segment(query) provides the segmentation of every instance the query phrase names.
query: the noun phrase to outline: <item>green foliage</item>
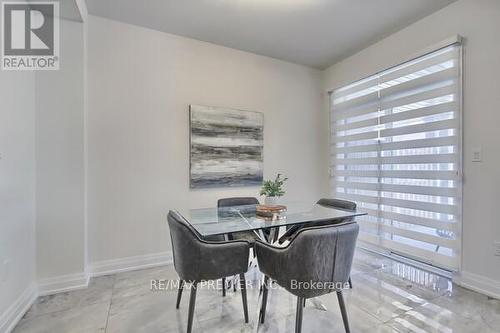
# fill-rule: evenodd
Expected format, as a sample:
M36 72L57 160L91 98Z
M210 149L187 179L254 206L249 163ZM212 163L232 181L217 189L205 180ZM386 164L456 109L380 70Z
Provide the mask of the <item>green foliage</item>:
M285 194L284 187L283 189L284 184L288 179L287 177L283 178L281 174L278 174L275 179L274 181L270 180L263 181L263 185L260 192L260 195L264 195L268 197L280 197L284 195Z

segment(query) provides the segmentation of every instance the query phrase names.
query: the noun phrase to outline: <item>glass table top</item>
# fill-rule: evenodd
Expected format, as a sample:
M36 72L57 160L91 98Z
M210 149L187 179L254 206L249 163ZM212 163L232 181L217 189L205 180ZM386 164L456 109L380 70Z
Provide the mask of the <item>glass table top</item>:
M210 236L237 232L273 228L296 224L314 224L319 222L332 221L333 225L336 220L341 221L347 218L352 218L358 216L366 215L367 214L359 211L349 211L325 207L316 204L298 203L286 203L287 211L274 218L264 218L256 214L256 205L249 205L218 208L187 209L178 211L198 232L201 236Z

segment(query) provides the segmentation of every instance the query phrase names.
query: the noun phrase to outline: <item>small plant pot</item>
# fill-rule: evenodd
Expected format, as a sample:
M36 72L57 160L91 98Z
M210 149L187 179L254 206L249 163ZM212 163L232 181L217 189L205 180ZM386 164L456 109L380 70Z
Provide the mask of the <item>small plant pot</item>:
M273 206L278 205L279 201L279 197L275 196L266 196L265 199L265 204L268 205Z

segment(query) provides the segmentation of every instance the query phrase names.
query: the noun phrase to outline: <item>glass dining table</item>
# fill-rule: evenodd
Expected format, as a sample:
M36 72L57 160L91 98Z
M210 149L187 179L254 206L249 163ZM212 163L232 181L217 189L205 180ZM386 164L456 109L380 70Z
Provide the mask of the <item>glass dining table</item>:
M286 204L286 211L271 217L262 217L257 214L257 205L250 205L216 208L187 209L178 211L191 226L203 237L219 235L225 235L245 231L253 231L258 232L264 230L276 231L281 227L285 227L294 225L313 226L319 224L333 224L367 214L360 211L350 211L332 208L324 206L302 202L291 202Z
M261 240L270 243L275 243L279 234L281 228L285 230L295 225L306 227L311 227L319 224L323 225L328 224L339 224L344 222L366 214L361 211L350 211L302 202L290 202L285 204L287 211L268 217L262 217L257 214L257 205L249 205L215 208L187 209L178 211L184 218L203 238L212 236L221 235L226 237L230 234L246 231L253 231L259 236ZM326 307L317 299L310 299L318 310L326 310ZM260 322L259 318L255 318L254 331L258 331ZM260 292L258 302L260 305L261 299Z

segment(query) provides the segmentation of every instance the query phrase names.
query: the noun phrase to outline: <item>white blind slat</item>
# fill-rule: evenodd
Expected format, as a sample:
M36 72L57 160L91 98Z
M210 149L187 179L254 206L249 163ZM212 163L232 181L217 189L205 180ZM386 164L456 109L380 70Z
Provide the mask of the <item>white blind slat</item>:
M385 124L400 121L412 119L444 113L456 111L458 109L458 105L455 101L443 104L426 107L404 112L397 113L385 116L380 117L380 123Z
M384 110L406 105L455 94L457 93L457 79L443 86L435 89L431 89L423 91L413 91L397 97L391 96L375 101L371 101L367 103L359 103L353 106L347 106L339 107L336 112L332 116L334 120L343 119L348 119L359 116L378 111L379 110Z
M458 189L455 187L422 186L408 185L400 185L381 183L368 183L356 182L336 181L336 187L347 189L358 189L376 191L417 194L426 195L449 197L456 197L458 194Z
M424 170L400 170L388 171L368 170L370 171L362 170L335 170L332 174L336 176L367 177L393 178L412 179L418 179L441 180L455 180L457 176L457 171L442 171L438 170L434 171Z
M375 139L379 137L378 133L374 131L375 132L368 132L350 135L344 136L334 136L332 139L334 143L349 141L358 141L362 140Z
M414 125L376 131L366 132L362 133L343 136L335 136L331 139L333 143L337 143L349 141L357 141L381 138L390 137L408 134L426 132L441 130L446 129L452 129L457 128L458 124L456 119L437 121Z
M385 151L402 149L438 147L447 146L458 145L458 138L455 136L449 136L447 137L443 137L426 139L422 139L410 140L398 142L382 143L373 144L356 146L348 147L338 147L332 146L332 153L351 153L362 152Z
M412 91L421 89L428 90L428 85L435 85L456 78L458 74L458 70L455 66L447 69L424 76L420 77L416 79L407 81L403 83L384 89L380 90L380 97L382 100L389 99L394 95L400 94L407 95Z
M454 62L453 66L457 66L457 60L459 56L458 50L449 49L442 53L438 55L434 55L425 61L416 61L412 64L403 68L397 69L388 73L381 75L380 81L386 82L421 71L425 70L437 65L442 65L445 63Z
M457 154L453 153L446 154L434 154L420 155L398 156L379 157L365 158L334 158L332 164L337 166L344 165L364 165L387 164L413 164L444 163L456 163L458 160Z
M435 229L444 230L452 232L457 233L458 229L459 223L453 220L445 220L426 218L418 216L390 212L381 210L383 211L374 210L363 208L363 211L367 212L371 216L376 216L381 218L404 222L422 226Z
M457 128L458 124L457 119L450 119L452 120L447 120L428 122L421 124L407 126L397 127L399 128L388 129L380 131L380 137L391 137L401 135L416 133L435 131L439 130L448 129L452 129Z
M453 95L457 93L457 83L456 81L452 84L439 88L417 93L412 94L395 99L386 101L382 101L380 104L380 109L382 110L394 108L405 105L407 105L428 100L450 95Z
M333 124L335 132L362 128L379 125L380 124L386 124L394 122L412 119L428 116L436 115L442 113L453 112L458 109L458 104L454 102L443 103L443 104L420 108L414 110L403 112L396 113L375 118L344 124L339 124L335 122Z
M336 100L354 93L362 91L369 88L377 86L382 81L387 82L431 67L448 62L452 59L452 61L458 58L459 54L457 50L450 49L440 54L433 57L424 62L417 62L404 68L383 74L366 79L362 82L353 84L337 90L333 93L333 99Z
M442 204L410 200L395 199L391 198L370 196L365 195L353 194L348 194L337 192L336 196L343 199L368 203L391 206L395 207L412 209L445 214L451 214L458 215L458 207L454 205Z

